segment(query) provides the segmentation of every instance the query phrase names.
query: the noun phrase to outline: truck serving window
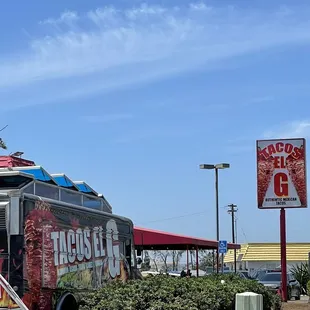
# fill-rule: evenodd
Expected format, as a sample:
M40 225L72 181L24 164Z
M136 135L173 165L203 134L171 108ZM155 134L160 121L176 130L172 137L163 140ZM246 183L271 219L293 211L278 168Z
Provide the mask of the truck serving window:
M19 189L23 187L32 181L33 180L29 178L21 175L15 175L11 176L1 176L0 181L0 189Z

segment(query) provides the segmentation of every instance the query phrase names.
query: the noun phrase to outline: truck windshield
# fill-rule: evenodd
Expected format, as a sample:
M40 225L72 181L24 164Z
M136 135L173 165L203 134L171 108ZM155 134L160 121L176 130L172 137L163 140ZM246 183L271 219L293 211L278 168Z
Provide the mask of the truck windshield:
M271 282L273 281L277 282L281 282L281 273L268 273L263 276L265 277L262 277L261 281Z
M3 277L7 278L8 266L8 244L7 239L8 241L6 228L0 228L0 273L1 273ZM0 208L0 214L2 210Z
M16 189L21 188L32 181L31 179L21 175L16 175L12 176L12 175L10 176L1 176L0 181L0 189Z

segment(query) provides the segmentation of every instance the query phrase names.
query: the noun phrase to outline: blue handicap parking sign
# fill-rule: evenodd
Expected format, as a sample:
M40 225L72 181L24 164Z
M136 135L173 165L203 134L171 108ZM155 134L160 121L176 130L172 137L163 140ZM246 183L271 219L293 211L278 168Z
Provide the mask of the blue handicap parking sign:
M227 241L225 240L221 240L220 242L219 240L218 249L219 253L222 254L226 254L227 252Z

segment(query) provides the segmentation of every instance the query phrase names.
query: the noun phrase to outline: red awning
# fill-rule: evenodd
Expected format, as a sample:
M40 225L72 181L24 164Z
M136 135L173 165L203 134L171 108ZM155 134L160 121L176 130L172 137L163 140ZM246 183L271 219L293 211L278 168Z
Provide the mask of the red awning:
M139 249L152 250L168 250L176 249L174 250L196 249L196 245L200 249L217 249L218 245L217 241L198 238L176 234L160 231L137 227L134 227L134 237L135 247ZM228 249L240 249L240 244L228 244Z

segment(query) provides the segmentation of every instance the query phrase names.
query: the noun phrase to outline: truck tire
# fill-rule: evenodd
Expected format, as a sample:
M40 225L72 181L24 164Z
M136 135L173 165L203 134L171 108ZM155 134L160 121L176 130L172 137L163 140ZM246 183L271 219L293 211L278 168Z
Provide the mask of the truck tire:
M56 306L56 310L78 310L79 307L77 302L75 298L70 292L63 294L58 301Z

